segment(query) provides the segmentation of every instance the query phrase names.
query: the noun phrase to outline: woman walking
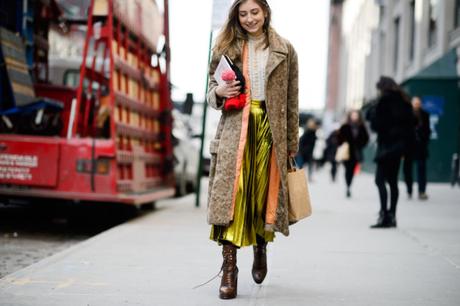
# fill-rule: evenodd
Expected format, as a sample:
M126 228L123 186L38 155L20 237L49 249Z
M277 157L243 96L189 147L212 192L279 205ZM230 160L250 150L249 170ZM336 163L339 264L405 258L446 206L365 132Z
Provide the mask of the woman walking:
M208 222L212 225L210 238L223 246L222 278L219 293L221 299L230 299L236 297L238 272L236 256L238 247L253 246L254 256L252 275L255 282L261 284L267 273L266 245L274 240L274 231L280 232L285 235L289 235L287 204L287 165L288 157L294 157L298 149L298 66L296 52L290 43L278 35L270 25L271 11L266 0L236 0L231 7L227 20L216 42L209 71L210 80L207 101L209 105L222 112L215 138L210 144L211 162L208 203ZM214 77L214 72L223 54L228 56L243 73L245 80L246 105L241 110L226 110L226 99L240 94L240 82L234 81L219 85Z
M307 122L304 132L299 140L299 152L298 156L300 156L301 162L297 164L303 169L304 164L307 164L308 172L308 178L310 182L313 180L314 158L313 154L315 147L315 145L317 138L316 134L318 127L315 119L311 118Z
M349 151L349 158L343 162L345 169L345 179L347 188L346 193L346 197L351 197L351 186L355 171L356 165L363 160L363 155L362 150L367 144L369 139L369 135L365 126L360 112L355 110L349 112L346 122L340 127L339 134L339 144L348 143Z
M339 130L338 128L334 128L334 129L329 135L326 140L326 147L324 151L323 158L325 162L329 162L331 163L331 167L330 171L332 183L336 181L337 168L337 164L336 157L339 140Z
M381 77L376 85L380 95L377 103L370 116L371 122L371 127L377 134L377 150L375 158L377 165L375 180L379 193L381 207L378 220L376 224L371 226L373 228L385 228L397 226L396 217L396 211L399 194L398 183L398 175L401 159L412 136L415 121L412 111L412 107L408 98L394 80L388 77ZM387 207L388 196L385 183L388 183L390 190L390 208Z

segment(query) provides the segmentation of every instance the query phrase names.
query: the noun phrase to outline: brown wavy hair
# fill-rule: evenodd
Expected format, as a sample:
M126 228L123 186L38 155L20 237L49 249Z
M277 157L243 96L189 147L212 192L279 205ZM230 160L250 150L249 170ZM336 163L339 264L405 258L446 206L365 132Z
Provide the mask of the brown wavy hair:
M404 101L408 103L411 103L409 96L406 93L396 82L395 80L390 77L386 76L381 76L379 80L376 84L376 88L382 92L382 94L385 94L390 92L394 92L399 93Z
M219 54L225 54L234 59L241 53L243 41L248 41L248 34L241 26L239 22L239 6L249 0L235 0L230 9L227 20L217 38L213 51ZM265 35L264 48L269 47L268 30L270 29L271 17L271 10L269 5L266 0L254 0L262 9L266 17L264 22L263 29Z

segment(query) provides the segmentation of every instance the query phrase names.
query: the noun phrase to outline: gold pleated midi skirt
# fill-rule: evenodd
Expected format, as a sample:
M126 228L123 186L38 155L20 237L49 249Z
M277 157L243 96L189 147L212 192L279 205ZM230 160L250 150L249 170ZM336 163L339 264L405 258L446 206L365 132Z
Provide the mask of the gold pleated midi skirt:
M253 245L257 244L257 236L267 242L272 242L274 238L274 233L265 231L265 219L267 195L268 193L270 161L272 142L272 138L264 101L253 101L251 103L249 119L247 140L245 145L237 193L235 203L233 221L227 226L222 226L212 225L210 238L220 243L229 242L236 246L241 247Z

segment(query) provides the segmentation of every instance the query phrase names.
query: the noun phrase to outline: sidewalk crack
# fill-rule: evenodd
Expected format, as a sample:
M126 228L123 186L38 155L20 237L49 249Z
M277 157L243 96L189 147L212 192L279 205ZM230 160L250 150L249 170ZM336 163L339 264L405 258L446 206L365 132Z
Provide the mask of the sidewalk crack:
M407 230L399 229L401 233L402 233L408 237L430 253L434 255L438 256L455 268L455 269L460 270L460 265L459 265L446 255L442 253L439 249L435 248L428 244L423 242L419 237L412 233Z

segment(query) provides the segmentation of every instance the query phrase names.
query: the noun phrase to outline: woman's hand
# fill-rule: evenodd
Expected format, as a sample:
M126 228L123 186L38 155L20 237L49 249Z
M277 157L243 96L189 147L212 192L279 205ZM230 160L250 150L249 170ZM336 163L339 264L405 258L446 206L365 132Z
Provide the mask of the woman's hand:
M230 98L236 96L240 93L241 86L240 85L240 81L236 80L232 81L223 83L225 84L218 85L215 92L216 92L217 96L218 96L222 98Z

